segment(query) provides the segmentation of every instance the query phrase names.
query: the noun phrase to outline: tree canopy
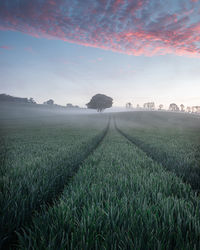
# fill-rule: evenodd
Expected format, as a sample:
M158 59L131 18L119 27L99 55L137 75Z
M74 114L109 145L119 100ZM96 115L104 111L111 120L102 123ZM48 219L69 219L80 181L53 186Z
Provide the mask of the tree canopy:
M172 111L179 111L179 108L177 104L173 103L171 103L169 107L169 110Z
M26 104L30 103L32 104L36 104L36 103L33 98L27 99L29 98L24 98L12 96L5 94L0 94L0 102L10 102L17 103Z
M95 109L99 112L102 112L104 109L112 107L113 101L113 99L112 98L107 96L103 94L98 94L94 95L91 99L90 102L86 104L87 108L91 109Z
M144 103L143 107L150 110L154 110L155 108L155 103L153 102L146 102L148 103Z
M50 105L54 105L54 100L50 99L49 100L43 103L43 104Z

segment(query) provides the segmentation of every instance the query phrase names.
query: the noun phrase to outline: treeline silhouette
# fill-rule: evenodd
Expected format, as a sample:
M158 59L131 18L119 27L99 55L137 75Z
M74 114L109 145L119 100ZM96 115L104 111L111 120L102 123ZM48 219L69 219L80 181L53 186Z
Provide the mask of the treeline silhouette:
M157 109L156 106L154 102L148 102L143 104L143 107L140 107L139 103L135 108L137 109L144 110L148 110L152 111L157 110L162 111L160 110L171 111L179 112L196 113L200 113L200 106L196 105L197 106L189 106L185 107L183 103L182 105L181 103L180 108L176 103L172 103L170 104L168 109L164 109L164 105L162 104L159 105ZM130 109L134 108L131 102L127 102L125 107L128 109Z
M30 103L32 104L36 104L36 103L33 98L28 98L30 99L26 98L16 97L10 95L4 94L0 94L0 102L8 102L19 103L26 104Z
M25 98L17 97L6 94L0 94L0 103L4 103L21 104L36 104L41 107L42 106L55 107L62 108L75 109L79 109L81 108L77 105L74 105L70 103L67 103L66 106L59 105L55 103L53 99L50 99L46 101L41 104L36 103L36 101L32 98Z

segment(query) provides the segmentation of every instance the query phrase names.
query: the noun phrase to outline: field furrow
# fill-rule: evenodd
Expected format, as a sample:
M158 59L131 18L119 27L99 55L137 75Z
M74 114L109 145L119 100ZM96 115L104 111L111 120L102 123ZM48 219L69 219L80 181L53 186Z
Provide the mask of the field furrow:
M184 125L182 121L178 119L174 121L175 125L170 119L170 123L167 119L168 114L164 114L163 116L166 120L162 121L158 115L160 124L159 125L156 119L156 115L146 112L141 119L138 115L133 113L130 115L129 120L126 120L126 116L121 114L115 117L116 119L116 129L131 142L142 150L155 161L164 166L168 170L174 172L178 176L182 178L184 182L189 183L193 189L199 192L200 190L200 163L199 159L200 153L200 137L199 139L200 125L197 118L194 119L193 123ZM180 118L184 119L184 116Z
M200 249L200 218L199 211L200 201L189 185L183 183L181 179L174 174L166 171L162 166L156 163L140 150L115 130L113 124L104 140L94 153L87 158L70 184L65 189L59 201L52 207L35 216L31 227L25 229L24 233L20 233L20 242L19 249L45 249L43 250L57 249L61 250L68 249L161 249Z
M92 119L85 124L82 120L77 128L77 122L74 127L64 124L60 127L56 128L51 125L47 130L51 134L43 135L47 132L40 128L39 133L33 133L33 142L29 147L30 137L26 138L25 132L12 135L10 135L11 138L4 138L2 146L9 145L8 154L1 163L2 174L0 180L0 205L1 209L0 214L0 248L8 249L11 244L16 241L16 236L15 231L19 231L22 225L27 225L31 222L32 216L36 211L40 210L42 205L50 205L58 198L64 188L75 174L81 164L100 144L108 131L109 123L106 125L108 120L106 116L98 125L90 125L90 128L86 128L87 123L94 121ZM27 149L28 156L23 155Z

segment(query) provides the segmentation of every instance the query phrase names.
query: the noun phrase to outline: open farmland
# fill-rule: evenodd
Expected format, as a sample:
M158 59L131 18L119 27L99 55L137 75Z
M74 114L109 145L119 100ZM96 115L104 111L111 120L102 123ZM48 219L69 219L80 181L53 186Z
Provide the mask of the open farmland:
M9 238L13 238L14 231L19 229L24 224L29 222L34 211L40 209L41 205L52 203L58 196L70 179L78 169L80 164L97 146L105 135L108 121L107 115L99 117L88 115L77 115L64 112L32 109L19 106L10 111L10 107L6 107L9 112L5 112L5 108L1 110L1 156L0 169L1 173L0 180L0 208L0 246L9 242Z
M179 176L186 182L190 184L194 190L200 191L200 116L193 116L189 114L172 113L164 112L132 112L131 115L128 113L122 113L117 115L115 120L118 131L124 135L124 136L141 149L150 157L161 164L167 169L175 173Z
M200 164L199 160L200 128L200 118L181 114L158 112L134 112L110 114L73 114L65 112L49 111L43 110L40 114L38 110L24 112L22 117L19 106L14 113L1 112L1 178L0 182L1 194L0 198L1 214L0 218L1 234L1 246L8 248L14 246L19 249L179 249L200 249L200 221L199 174Z

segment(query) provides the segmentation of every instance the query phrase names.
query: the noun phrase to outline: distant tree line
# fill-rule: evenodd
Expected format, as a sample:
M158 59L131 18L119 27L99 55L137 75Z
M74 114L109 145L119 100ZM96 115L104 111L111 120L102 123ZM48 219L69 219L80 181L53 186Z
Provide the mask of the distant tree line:
M53 99L50 99L48 100L43 103L44 105L48 105L53 106L51 105L57 106L61 106L56 104L55 104ZM68 108L81 108L77 105L74 105L70 103L67 103L66 106Z
M54 105L54 100L50 99L44 102L42 103L45 105Z
M196 113L200 113L200 106L194 106L190 107L188 106L185 108L184 104L181 104L180 107L176 104L175 103L171 103L169 107L169 111L181 112Z
M0 94L0 102L10 102L19 103L26 104L30 103L32 104L36 104L35 100L32 98L28 98L30 99L26 98L16 97L5 94Z
M95 109L99 112L102 112L104 109L112 107L113 102L112 98L103 94L96 94L91 98L90 102L86 104L87 108L90 109ZM20 103L23 104L37 104L35 100L32 98L27 98L15 97L10 95L4 94L0 94L0 102ZM171 103L169 106L168 110L174 112L181 112L196 113L200 113L200 106L195 106L189 107L188 105L185 109L184 103L179 106L175 103ZM148 102L143 104L143 108L143 109L148 110L156 110L156 106L154 102ZM59 105L55 104L53 99L49 99L42 104L44 105L55 106L64 108L64 106ZM77 105L74 105L70 103L66 103L66 108L81 108ZM129 109L133 109L133 105L130 101L126 103L126 108ZM158 110L164 110L164 106L165 105L161 104L158 106ZM137 104L135 109L141 110L142 108L139 104Z
M66 107L69 108L81 108L77 105L74 105L70 103L66 104Z
M195 106L189 107L188 105L186 108L184 104L182 104L179 106L175 103L171 103L169 106L168 110L174 112L181 112L196 113L200 113L200 106ZM143 104L143 109L148 110L156 110L156 106L154 102L148 102ZM129 102L124 106L128 109L133 109L133 104L130 102ZM159 111L164 110L164 105L162 104L161 103L158 107L158 109ZM141 110L142 109L138 103L135 108Z
M0 102L18 103L23 104L37 104L35 100L32 98L27 98L15 97L10 95L4 94L0 94ZM55 106L60 107L65 107L60 105L55 104L53 99L50 99L48 100L44 102L43 101L43 105ZM69 108L81 108L77 105L73 105L70 103L66 104L66 107Z

